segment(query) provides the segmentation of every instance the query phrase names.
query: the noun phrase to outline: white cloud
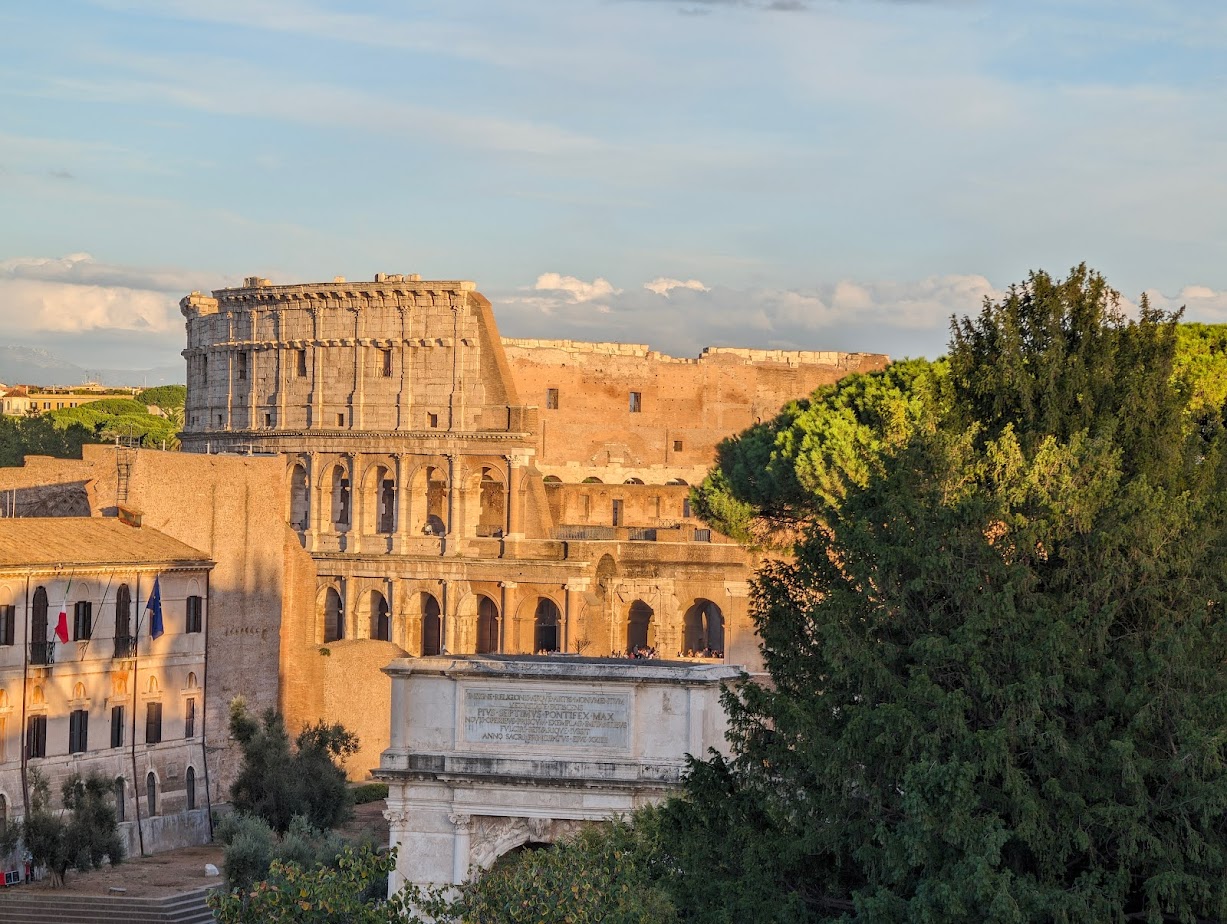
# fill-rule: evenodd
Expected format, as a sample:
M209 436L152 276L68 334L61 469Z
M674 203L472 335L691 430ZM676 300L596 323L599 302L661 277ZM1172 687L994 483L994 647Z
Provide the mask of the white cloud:
M571 303L582 303L612 295L622 294L622 289L615 289L612 284L602 277L598 277L590 283L573 276L563 276L557 273L546 273L539 276L533 288L537 291L554 291L567 293Z
M1227 290L1218 291L1203 285L1187 285L1175 296L1168 296L1157 290L1148 290L1146 294L1152 307L1173 311L1183 307L1185 311L1183 320L1187 321L1211 323L1222 323L1227 320Z
M185 293L208 285L201 275L170 269L143 269L98 263L90 254L79 253L57 258L41 257L19 257L0 261L0 323L10 332L26 334L75 334L124 331L158 335L181 335L182 323L176 303Z
M667 277L659 277L644 284L644 288L666 298L671 290L679 288L702 292L709 292L710 288L697 279L692 279L684 281Z

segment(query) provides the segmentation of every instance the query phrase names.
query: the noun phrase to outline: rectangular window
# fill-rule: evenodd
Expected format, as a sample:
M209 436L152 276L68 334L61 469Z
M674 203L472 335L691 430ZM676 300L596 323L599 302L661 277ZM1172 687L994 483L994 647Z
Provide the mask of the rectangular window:
M110 747L117 748L124 746L125 734L125 707L121 705L117 706L113 706L111 710L111 724Z
M92 603L88 601L78 601L74 607L74 640L87 640L91 637L92 619Z
M590 515L590 497L586 495L580 497L580 505L581 515L586 521Z
M4 763L7 759L7 717L0 717L0 763ZM0 836L3 832L3 821L0 819Z
M379 373L380 377L391 377L393 373L393 355L391 349L380 349L380 358Z
M5 605L0 607L0 646L10 646L15 644L15 605Z
M559 409L559 388L548 388L546 396L546 409Z
M673 440L673 452L679 452L683 451L683 442L680 440Z
M427 413L428 422L428 426L432 428L438 428L438 413Z
M184 737L190 739L195 737L196 711L196 698L188 698L185 702L185 710Z
M683 501L682 506L682 518L690 518L692 515L690 497L686 497Z
M47 719L45 715L30 716L27 722L26 751L28 758L41 758L46 756L46 739Z
M337 427L345 427L345 413L337 413Z
M203 604L202 597L196 595L192 595L187 598L186 605L186 633L201 633L203 624Z
M642 406L641 393L632 390L629 394L629 413L637 413L641 412Z
M88 748L88 710L80 709L70 712L69 739L69 745L68 749L70 754L85 752Z
M623 501L616 499L612 501L612 526L619 526L622 524L623 516Z
M302 378L307 376L307 351L304 349L298 349L296 352L296 362L295 371L296 377Z
M150 744L160 743L162 739L162 704L152 702L147 704L146 728L145 743Z
M237 376L238 380L242 381L247 379L247 361L248 357L246 352L239 352L236 354Z
M272 428L272 414L267 411L264 415L264 428Z

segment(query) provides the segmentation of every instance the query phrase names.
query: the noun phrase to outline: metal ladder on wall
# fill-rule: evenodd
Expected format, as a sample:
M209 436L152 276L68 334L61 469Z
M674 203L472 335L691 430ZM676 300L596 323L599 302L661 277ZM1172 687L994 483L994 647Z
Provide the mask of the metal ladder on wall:
M116 498L118 504L124 504L128 501L131 471L136 458L137 452L130 438L117 438L116 445L117 482Z

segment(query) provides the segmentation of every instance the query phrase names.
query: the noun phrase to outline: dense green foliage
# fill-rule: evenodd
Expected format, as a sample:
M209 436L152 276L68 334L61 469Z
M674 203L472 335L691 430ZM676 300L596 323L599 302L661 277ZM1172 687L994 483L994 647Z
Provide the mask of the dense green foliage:
M492 870L455 889L420 890L406 887L386 902L376 892L394 867L395 852L380 857L368 847L344 848L333 867L309 862L274 860L267 880L227 894L216 893L208 899L222 924L256 924L262 922L358 921L385 924L419 924L425 920L444 924L668 924L680 920L661 882L665 872L652 858L659 852L652 845L655 829L651 813L645 813L634 826L621 822L586 829L573 838L544 849L520 852L504 858Z
M908 402L909 385L882 374L831 388L747 447L722 451L719 490L747 508L741 522L794 517L795 559L765 566L754 585L754 613L772 685L749 683L729 697L734 755L693 765L686 800L669 804L660 821L677 904L694 921L997 922L1227 920L1227 696L1224 552L1227 481L1222 402L1204 368L1222 362L1211 331L1181 334L1175 319L1142 305L1137 321L1125 319L1103 278L1079 266L1063 281L1039 272L954 330L948 371L921 373L921 400ZM767 491L753 473L753 459L766 459ZM843 394L872 397L838 406Z
M46 414L58 427L81 426L92 432L97 442L112 442L116 439L135 441L148 448L178 448L177 434L182 425L181 414L178 420L149 413L145 404L133 399L117 397L99 400L75 407L51 411Z
M303 729L292 744L282 717L270 708L258 719L247 710L245 702L240 698L231 703L230 731L243 750L243 766L231 789L231 800L235 810L262 818L279 834L287 832L295 816L300 816L316 829L331 829L349 817L351 810L350 792L342 765L345 759L358 750L358 738L338 724L330 725L321 722Z
M19 826L21 839L37 865L47 868L56 884L62 885L68 869L72 867L80 871L100 868L104 859L117 865L124 857L113 798L114 782L95 772L84 778L74 773L64 781L61 792L62 805L67 814L52 809L49 783L36 769L30 771L30 810Z
M354 786L351 790L352 805L360 805L383 800L387 798L389 789L387 783L371 782Z
M169 411L176 408L181 409L185 406L186 398L186 385L163 385L145 389L136 394L135 400L145 406L155 406L160 408L164 411Z
M92 429L77 423L59 427L47 414L29 417L0 416L0 466L21 466L27 455L40 455L61 458L81 458L81 445L99 442Z
M294 816L283 836L279 836L263 818L232 811L216 827L215 836L224 846L224 864L228 887L247 891L256 883L269 877L273 861L297 863L308 870L318 866L334 866L345 844L334 831L313 828L303 816Z

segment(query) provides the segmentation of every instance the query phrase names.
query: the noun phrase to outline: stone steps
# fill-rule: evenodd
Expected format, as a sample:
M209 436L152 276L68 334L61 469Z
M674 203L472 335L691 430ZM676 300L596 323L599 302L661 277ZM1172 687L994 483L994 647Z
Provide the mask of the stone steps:
M205 897L212 887L206 887L162 898L141 898L118 895L94 896L59 894L53 891L27 889L15 887L0 893L0 920L7 924L144 924L210 924L215 919L205 903Z

